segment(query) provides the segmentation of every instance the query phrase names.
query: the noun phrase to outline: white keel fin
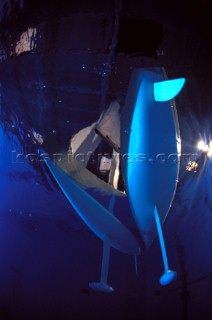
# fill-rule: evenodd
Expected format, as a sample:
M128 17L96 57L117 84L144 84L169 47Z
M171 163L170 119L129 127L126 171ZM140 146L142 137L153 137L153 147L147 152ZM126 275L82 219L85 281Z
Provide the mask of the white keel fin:
M109 263L110 251L110 245L108 240L106 239L103 243L103 250L102 265L101 274L101 278L100 282L93 282L89 283L90 288L94 289L93 290L102 292L106 293L110 293L114 291L114 290L111 286L107 284L108 276Z

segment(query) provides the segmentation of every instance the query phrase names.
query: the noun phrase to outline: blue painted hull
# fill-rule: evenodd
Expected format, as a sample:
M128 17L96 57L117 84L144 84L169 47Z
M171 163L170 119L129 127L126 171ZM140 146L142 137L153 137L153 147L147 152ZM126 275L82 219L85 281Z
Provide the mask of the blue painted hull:
M125 181L127 192L134 217L146 247L150 245L157 233L154 218L154 207L157 207L161 223L163 223L170 208L176 188L179 169L180 141L176 109L174 104L174 100L163 102L155 102L153 92L153 83L166 80L163 70L159 68L145 70L141 69L135 70L132 76L121 121L121 154L123 174Z

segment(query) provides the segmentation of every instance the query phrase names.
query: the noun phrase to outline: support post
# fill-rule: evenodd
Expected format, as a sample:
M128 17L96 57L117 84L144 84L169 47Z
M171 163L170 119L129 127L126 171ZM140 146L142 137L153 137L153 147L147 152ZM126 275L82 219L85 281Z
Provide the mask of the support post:
M89 283L90 288L94 289L93 290L109 293L113 292L114 290L112 287L107 284L108 274L109 263L110 251L110 245L108 239L106 239L103 244L103 255L102 260L101 277L100 282L95 282Z

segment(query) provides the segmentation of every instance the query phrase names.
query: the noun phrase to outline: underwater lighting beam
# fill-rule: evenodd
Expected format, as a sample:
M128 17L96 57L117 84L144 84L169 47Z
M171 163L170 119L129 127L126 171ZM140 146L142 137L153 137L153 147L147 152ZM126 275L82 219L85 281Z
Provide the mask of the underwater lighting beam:
M212 157L212 141L210 141L208 147L207 155L208 157Z
M201 140L197 143L197 147L198 149L203 151L203 150L205 146L205 144L203 140Z
M207 144L202 140L200 140L197 144L197 149L199 149L201 151L205 152L209 158L212 157L212 141L209 142L209 144Z

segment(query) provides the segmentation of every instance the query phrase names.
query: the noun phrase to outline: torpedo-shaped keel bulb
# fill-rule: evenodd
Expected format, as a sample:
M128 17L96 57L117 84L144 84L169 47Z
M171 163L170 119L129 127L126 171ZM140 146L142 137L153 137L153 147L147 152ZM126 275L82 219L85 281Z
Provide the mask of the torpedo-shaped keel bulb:
M99 282L91 282L90 284L89 282L89 287L94 290L97 291L107 293L112 293L114 290L111 286L105 283Z
M163 287L164 286L168 285L173 282L177 279L177 273L174 271L168 270L168 272L166 272L161 276L160 281L160 283Z

